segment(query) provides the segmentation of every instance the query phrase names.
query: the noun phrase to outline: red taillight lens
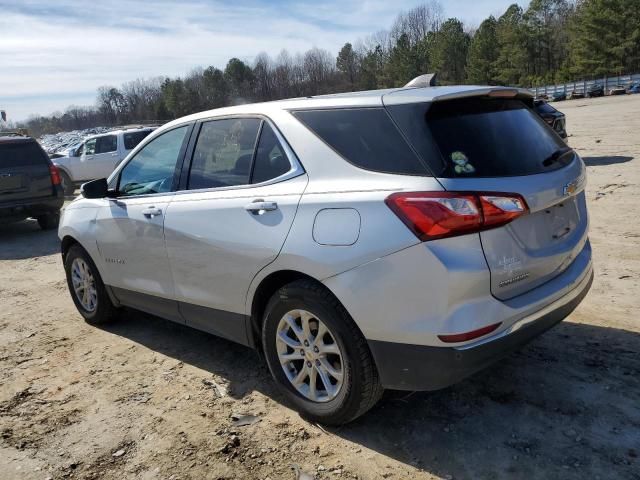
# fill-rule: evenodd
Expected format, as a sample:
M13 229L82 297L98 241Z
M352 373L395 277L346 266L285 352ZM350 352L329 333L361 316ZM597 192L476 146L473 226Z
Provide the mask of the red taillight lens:
M50 173L51 181L54 186L60 185L61 184L61 180L59 172L56 166L52 165L50 165L49 170L50 168Z
M510 222L528 211L525 201L520 195L509 193L449 192L399 192L391 195L384 201L418 238L425 241L471 233L500 226Z

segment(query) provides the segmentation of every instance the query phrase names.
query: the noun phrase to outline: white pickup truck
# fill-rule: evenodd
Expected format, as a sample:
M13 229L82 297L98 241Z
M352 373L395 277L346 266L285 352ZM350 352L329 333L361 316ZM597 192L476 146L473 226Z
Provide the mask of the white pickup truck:
M156 127L145 127L113 131L88 137L78 146L69 150L68 155L52 159L53 163L58 167L65 195L73 195L76 187L85 182L95 179L108 177L115 168L127 155L133 149L148 135L153 131Z

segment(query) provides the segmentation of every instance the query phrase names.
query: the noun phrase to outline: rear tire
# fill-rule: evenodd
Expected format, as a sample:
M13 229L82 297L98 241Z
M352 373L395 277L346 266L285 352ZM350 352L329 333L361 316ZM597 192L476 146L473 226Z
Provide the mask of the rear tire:
M69 291L76 307L87 323L94 325L104 324L116 320L118 310L112 303L97 269L89 254L77 243L71 247L65 257L64 264Z
M315 282L308 280L299 280L284 286L273 295L265 309L262 336L263 349L271 373L288 400L308 419L328 425L339 425L352 421L366 412L379 400L383 392L375 365L366 341L346 310L330 292ZM295 326L291 328L291 319L295 319ZM305 344L306 337L312 339ZM307 324L306 333L303 321ZM332 385L326 388L327 381Z
M65 196L73 196L75 190L75 186L67 173L61 170L59 170L61 181L61 185L63 189Z
M59 211L54 213L47 214L36 217L36 219L41 229L45 230L49 230L57 228L59 224L60 216Z

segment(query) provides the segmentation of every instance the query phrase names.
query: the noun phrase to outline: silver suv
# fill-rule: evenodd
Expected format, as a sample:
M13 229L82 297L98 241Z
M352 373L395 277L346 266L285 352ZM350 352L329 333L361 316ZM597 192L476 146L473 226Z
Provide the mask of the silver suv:
M148 312L261 350L272 374L286 398L310 419L333 425L351 421L372 407L385 389L428 390L444 388L499 359L564 319L586 295L593 278L585 196L585 168L581 159L532 111L533 99L527 91L509 88L465 86L384 90L237 106L190 115L165 125L146 138L108 178L84 184L81 196L65 209L59 230L69 289L79 311L90 324L110 321L123 306Z

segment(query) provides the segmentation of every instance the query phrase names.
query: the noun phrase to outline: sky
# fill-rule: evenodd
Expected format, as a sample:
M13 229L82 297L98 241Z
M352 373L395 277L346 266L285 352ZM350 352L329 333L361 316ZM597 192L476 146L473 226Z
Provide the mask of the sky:
M390 27L396 15L424 2L407 0L329 0L322 2L315 0L290 1L240 0L229 2L214 0L105 0L94 2L71 0L0 0L0 109L7 112L8 120L21 121L35 114L45 115L64 110L70 105L94 105L98 86L108 85L119 86L126 81L159 76L183 76L196 67L216 66L223 69L229 58L236 57L249 62L262 51L274 57L285 47L290 53L303 52L313 47L325 48L336 55L341 46ZM476 26L489 15L500 15L515 0L441 0L446 17L458 17L471 26Z

